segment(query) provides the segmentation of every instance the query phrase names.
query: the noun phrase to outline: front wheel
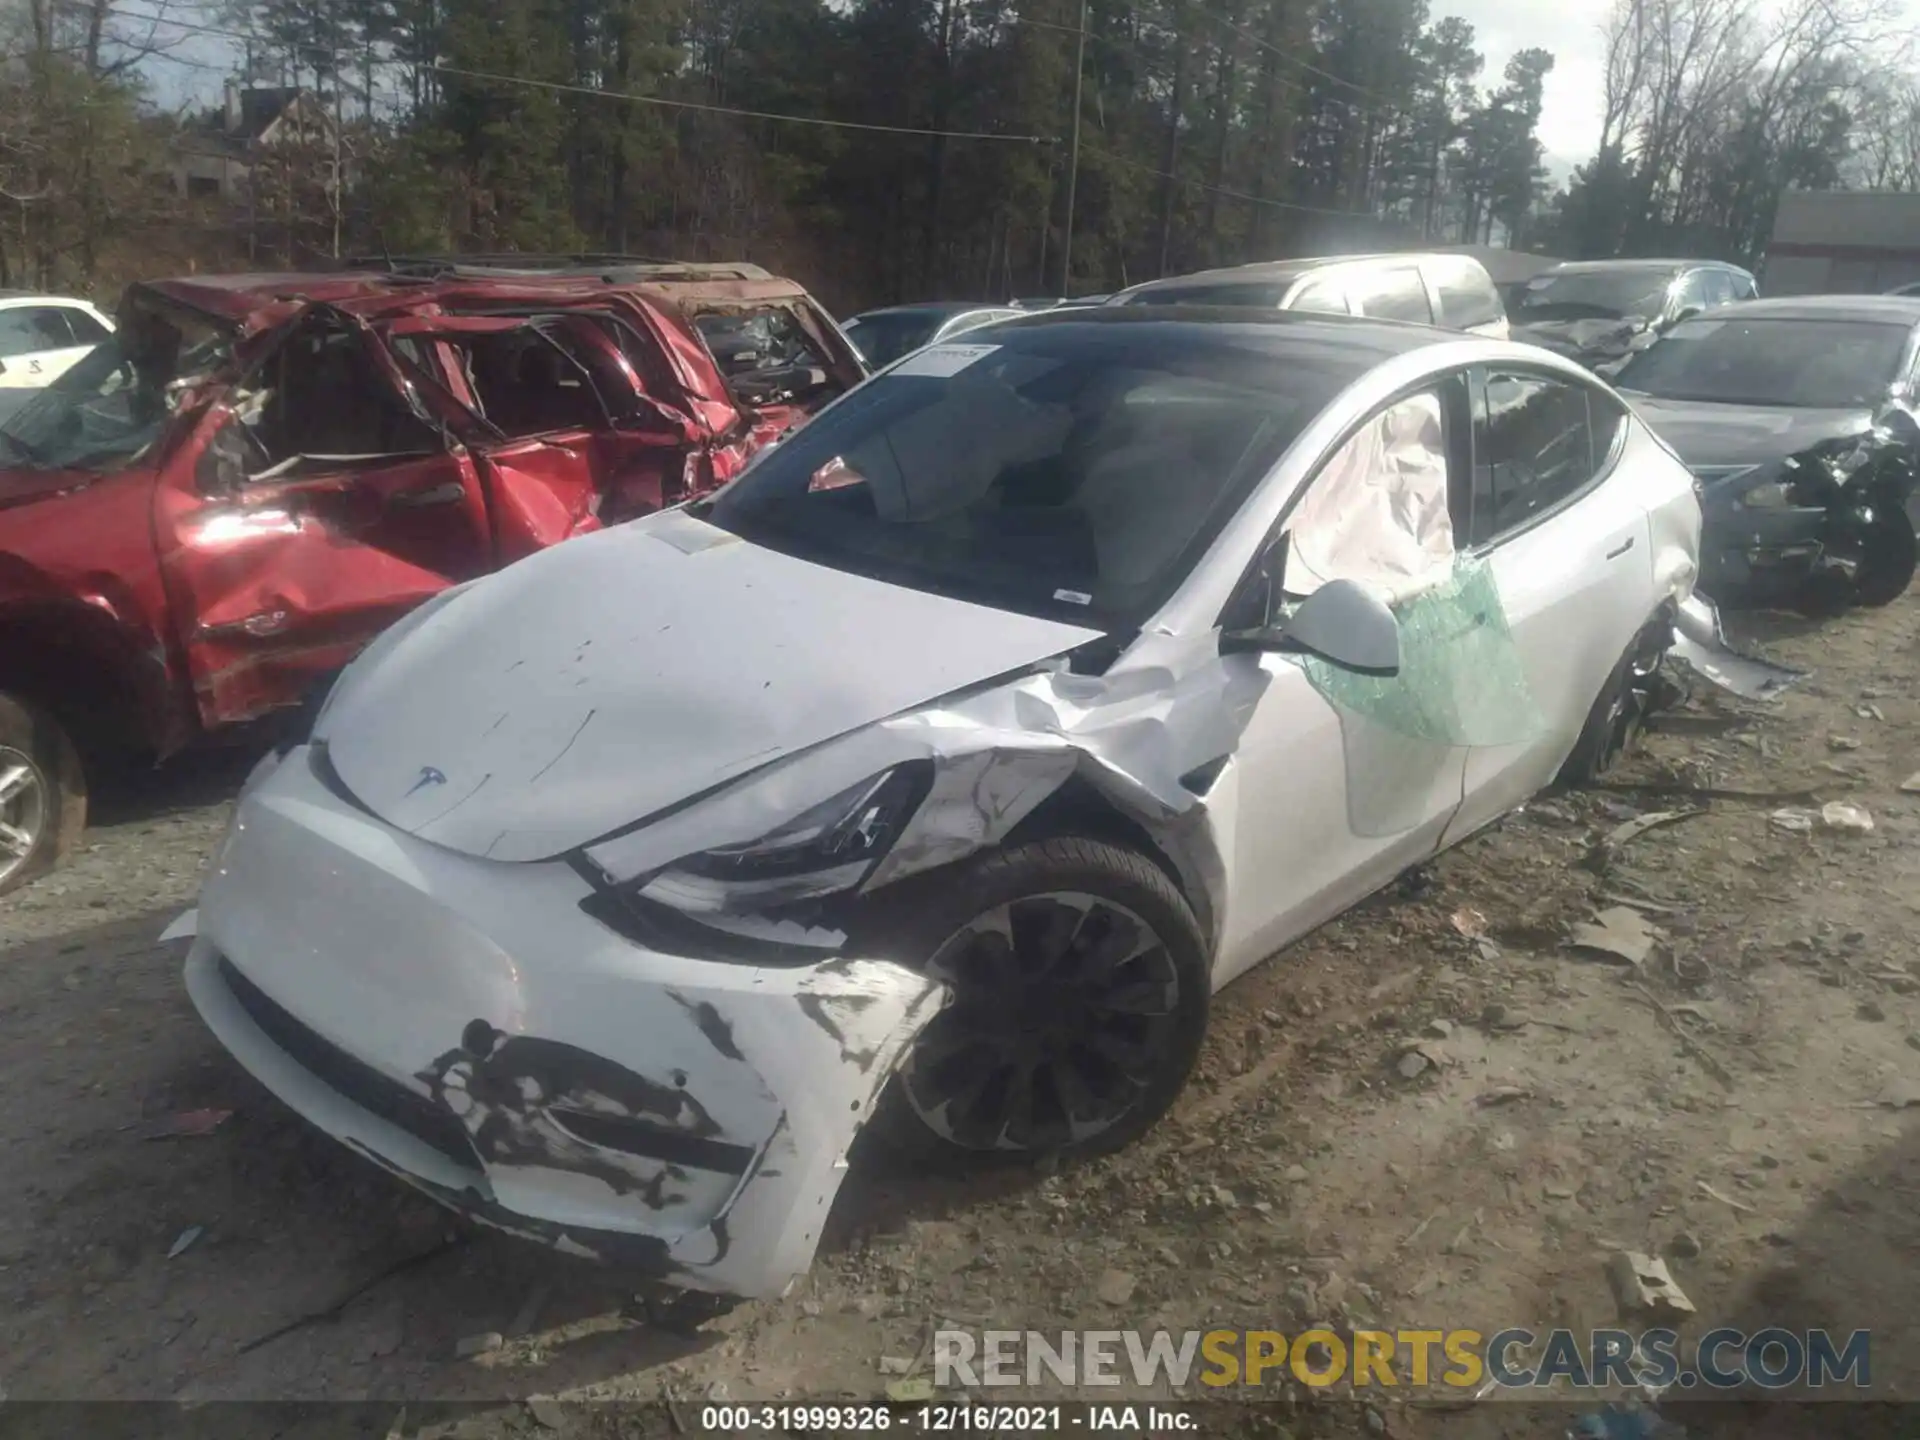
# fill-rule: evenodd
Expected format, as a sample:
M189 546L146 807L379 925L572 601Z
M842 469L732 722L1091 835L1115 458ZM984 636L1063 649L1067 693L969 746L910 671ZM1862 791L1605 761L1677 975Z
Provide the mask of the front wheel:
M51 868L66 854L85 826L86 788L77 750L63 728L44 710L17 697L0 692L0 896L19 888Z
M1207 1021L1211 988L1208 949L1192 911L1165 873L1143 855L1102 842L1060 836L988 853L897 886L898 894L874 897L899 919L887 928L889 951L948 984L952 1000L921 1034L882 1098L874 1123L879 1137L921 1162L949 1170L1113 1151L1141 1135L1169 1109L1195 1063Z
M1914 576L1920 549L1912 523L1902 507L1891 506L1877 510L1874 521L1861 537L1860 556L1854 587L1854 599L1863 607L1881 607L1892 603L1905 594Z

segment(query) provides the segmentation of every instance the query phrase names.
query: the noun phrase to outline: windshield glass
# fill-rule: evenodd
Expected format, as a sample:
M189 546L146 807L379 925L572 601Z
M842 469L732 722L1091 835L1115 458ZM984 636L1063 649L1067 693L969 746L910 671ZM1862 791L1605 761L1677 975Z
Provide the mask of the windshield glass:
M694 323L723 372L728 377L793 367L814 367L823 363L796 318L784 308L767 307L743 313L712 313L695 316Z
M135 463L159 437L179 397L178 379L196 376L216 364L225 352L226 335L187 316L169 317L145 310L134 314L120 329L0 423L0 463L43 469L108 470Z
M1616 387L1667 399L1804 408L1847 408L1873 405L1885 398L1906 345L1908 326L1873 322L1710 318L1682 323L1636 357L1615 378Z
M880 368L925 345L932 337L946 316L939 314L911 311L878 312L852 318L842 328L871 367Z
M1545 320L1589 318L1628 318L1651 319L1662 311L1674 271L1635 268L1628 269L1543 275L1530 282L1522 293L1514 318L1521 323Z
M1291 286L1291 281L1272 283L1222 283L1167 287L1143 291L1129 298L1129 304L1145 304L1219 305L1233 307L1278 308Z
M1281 359L1217 327L1082 323L999 331L997 343L938 344L865 384L759 460L700 510L711 522L749 540L830 566L1016 611L1120 628L1143 619L1171 593L1194 560L1304 427L1373 357L1297 337L1293 356Z

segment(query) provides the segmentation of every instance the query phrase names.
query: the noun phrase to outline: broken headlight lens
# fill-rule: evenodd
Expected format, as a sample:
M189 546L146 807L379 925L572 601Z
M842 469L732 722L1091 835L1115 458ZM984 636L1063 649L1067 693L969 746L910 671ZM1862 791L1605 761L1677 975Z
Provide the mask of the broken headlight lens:
M1794 504L1794 486L1789 482L1769 481L1750 487L1741 495L1741 504L1747 508L1787 508Z
M863 883L900 834L927 790L926 766L910 763L885 772L819 803L751 843L716 848L686 857L650 878L639 890L643 896L689 913L763 909L847 891Z

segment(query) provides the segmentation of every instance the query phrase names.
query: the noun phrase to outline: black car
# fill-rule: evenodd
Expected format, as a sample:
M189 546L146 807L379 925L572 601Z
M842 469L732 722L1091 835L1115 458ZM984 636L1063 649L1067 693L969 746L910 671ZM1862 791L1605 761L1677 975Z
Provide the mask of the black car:
M1915 571L1916 537L1909 513L1920 446L1914 406L1920 399L1920 297L1822 296L1763 300L1682 322L1626 364L1614 380L1644 420L1679 453L1695 474L1703 505L1702 591L1716 598L1792 599L1827 609L1843 603L1887 604L1905 592Z
M1513 338L1565 355L1604 373L1652 343L1665 329L1695 315L1756 296L1758 286L1750 272L1719 262L1671 259L1563 262L1528 281L1508 308Z

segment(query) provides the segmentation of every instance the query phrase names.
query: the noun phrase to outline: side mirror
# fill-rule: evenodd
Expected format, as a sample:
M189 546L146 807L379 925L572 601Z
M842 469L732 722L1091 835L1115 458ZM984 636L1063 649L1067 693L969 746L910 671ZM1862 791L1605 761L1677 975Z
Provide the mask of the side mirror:
M1302 602L1292 615L1279 624L1251 630L1230 631L1222 635L1222 653L1309 652L1358 674L1395 675L1400 668L1398 623L1389 607L1370 591L1350 580L1330 580Z
M1920 419L1909 404L1896 401L1883 406L1874 416L1874 425L1889 432L1897 441L1906 446L1920 448Z

